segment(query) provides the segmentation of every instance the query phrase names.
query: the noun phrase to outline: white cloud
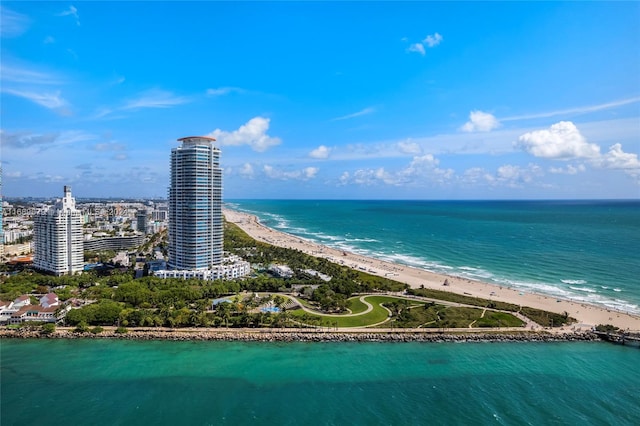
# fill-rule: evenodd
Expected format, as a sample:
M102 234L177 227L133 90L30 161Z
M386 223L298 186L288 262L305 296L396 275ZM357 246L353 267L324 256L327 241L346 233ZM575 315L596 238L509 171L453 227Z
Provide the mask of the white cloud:
M487 172L484 168L478 167L474 167L467 170L462 174L461 179L463 183L471 184L473 185L485 183L491 183L495 181L495 177L491 173Z
M565 167L551 167L549 168L549 172L553 174L561 174L574 175L580 172L582 172L586 171L586 168L584 164L580 164L576 166L569 164Z
M313 150L308 155L312 158L320 159L324 159L328 158L331 151L331 148L329 148L323 145L320 145L319 147Z
M47 36L43 41L44 44L51 44L55 43L55 41L54 37L50 36Z
M500 127L500 123L495 116L489 113L484 112L477 110L470 112L469 121L462 126L461 130L465 132L487 132Z
M120 154L116 154L110 158L113 160L120 161L126 160L129 157L125 154L121 153Z
M55 15L62 17L67 16L71 16L75 18L76 24L76 25L80 26L80 22L79 17L76 6L71 5L68 9L64 11L57 14Z
M424 56L426 53L425 49L422 43L413 43L415 44L411 44L407 49L408 52L415 52L420 54Z
M346 171L342 173L338 180L340 182L337 184L342 185L346 185L352 182L351 177L350 172Z
M314 178L317 174L319 170L319 168L315 167L305 167L307 168L303 169L303 173L306 179L310 179Z
M94 150L103 152L114 151L121 151L125 149L126 148L124 144L119 143L115 142L107 142L105 143L99 143L94 145L93 148Z
M563 121L554 124L547 130L539 130L526 133L520 136L516 145L531 154L537 157L564 160L582 158L596 158L600 156L600 148L596 144L588 143L573 123L569 121Z
M207 95L212 96L221 96L226 95L232 93L237 93L241 94L246 93L246 90L241 88L235 87L219 87L221 88L207 89L207 92L206 90Z
M19 178L23 176L23 175L21 171L3 171L3 177L10 178Z
M300 170L288 171L284 171L280 169L275 168L269 165L264 165L263 170L266 176L273 179L284 180L307 180L315 178L320 168L312 167L307 167Z
M404 141L400 141L397 145L400 151L405 154L416 155L420 154L422 151L420 145L414 142Z
M30 23L30 19L25 15L13 11L3 6L0 6L0 37L15 37L23 34L26 30Z
M437 183L441 184L446 183L452 180L455 174L454 170L450 169L442 169L438 167L439 160L430 154L414 157L408 166L402 169L395 171L389 171L382 167L369 169L359 169L352 173L344 172L339 179L340 184L345 185L349 183L368 186L382 183L383 184L395 186L420 186L429 183Z
M625 153L622 149L621 144L617 143L610 147L609 151L600 158L600 166L606 168L623 170L631 172L634 174L640 173L640 162L637 154L629 153Z
M9 133L5 131L0 131L0 144L3 149L13 148L14 149L28 149L34 147L38 147L40 152L55 147L87 141L95 139L95 136L84 132L71 130L72 131L64 131L60 133L52 133L42 134L27 132L23 132Z
M45 72L38 71L34 71L30 69L4 65L6 64L0 64L0 76L3 82L24 83L42 85L58 85L63 83L62 79Z
M139 97L128 101L124 106L118 109L124 110L128 110L146 108L166 108L182 104L189 102L188 98L176 96L171 92L160 90L150 90L139 95Z
M609 151L603 154L598 144L588 143L583 136L572 122L563 121L552 125L549 130L541 130L530 132L520 136L517 146L537 157L562 160L585 159L590 166L603 169L622 170L627 174L637 179L640 185L640 161L637 154L624 152L620 143L610 146ZM549 172L556 174L568 174L573 175L586 170L584 163L576 166L568 165L564 168L550 167Z
M578 107L562 110L539 113L521 115L503 118L500 120L505 121L526 120L531 119L553 117L553 116L575 114L581 114L600 111L626 105L640 102L640 97L633 97L631 98L625 99L604 103L602 104Z
M253 166L249 163L245 163L242 167L239 172L239 174L247 178L253 178L254 174L254 171Z
M374 112L375 112L375 108L371 107L367 107L357 112L343 116L334 118L330 121L336 121L349 119L353 118L370 114Z
M433 48L441 43L443 39L442 35L436 32L432 35L427 35L425 39L420 42L413 43L407 48L407 52L411 53L413 52L418 53L425 57L426 51L425 47L429 48ZM406 37L401 40L404 41L409 41Z
M431 154L427 154L416 158L415 156L409 166L403 171L403 173L412 175L418 173L419 173L423 170L429 170L435 168L439 164L439 160Z
M258 117L253 118L236 130L229 132L217 129L212 132L207 136L215 138L221 145L235 146L244 145L249 145L254 151L263 152L272 147L280 144L281 140L276 137L272 137L267 134L270 124L270 118Z
M437 32L432 35L427 35L427 36L423 41L427 46L431 48L436 46L440 44L443 39L443 37Z
M537 164L530 164L526 167L523 167L515 165L504 165L498 168L496 175L496 181L510 187L521 187L524 183L529 184L533 182L534 178L544 175L542 170Z
M391 185L397 185L400 183L397 178L397 177L388 172L382 167L375 169L361 169L354 171L353 176L349 176L348 173L342 175L341 180L342 184L351 183L368 186L380 183Z
M61 95L61 91L49 92L40 92L24 91L6 88L1 91L19 97L21 97L46 108L65 113L67 112L66 108L69 104Z
M465 185L476 186L488 185L490 187L498 187L521 188L527 185L535 184L535 178L543 176L544 173L540 166L531 163L526 166L512 165L508 164L500 166L494 174L481 167L473 167L466 170L459 177L458 182Z

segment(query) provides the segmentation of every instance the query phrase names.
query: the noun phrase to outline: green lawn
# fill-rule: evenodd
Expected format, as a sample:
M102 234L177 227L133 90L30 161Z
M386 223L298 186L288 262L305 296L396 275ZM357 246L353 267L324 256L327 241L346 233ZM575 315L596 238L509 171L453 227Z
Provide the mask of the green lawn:
M390 303L394 301L400 300L400 298L385 296L366 296L365 300L373 305L373 310L365 314L352 316L336 315L324 316L311 314L301 310L292 311L292 316L299 321L312 325L332 326L343 327L364 327L379 323L386 320L389 314L387 310L380 306L381 303ZM358 303L353 305L359 310L356 312L362 312L366 310L366 306L355 298ZM354 303L351 298L349 303ZM415 301L410 301L410 303L415 303Z
M486 311L484 317L482 317L483 308L459 307L450 307L441 305L424 303L392 296L385 296L369 295L364 299L373 305L373 310L365 314L357 315L357 313L366 311L366 305L355 298L349 299L349 306L356 315L348 316L341 314L325 316L308 313L302 310L296 310L291 312L292 317L298 321L311 325L333 327L366 327L376 324L381 327L415 328L419 327L432 328L468 328L471 324L472 328L481 327L519 327L524 324L521 320L508 313ZM381 305L406 300L409 308L403 307L400 315L393 317L392 321L383 322L389 318L389 312Z
M347 300L348 304L347 305L348 309L350 310L352 314L358 314L363 312L367 310L367 305L360 301L360 296L356 296L351 298Z

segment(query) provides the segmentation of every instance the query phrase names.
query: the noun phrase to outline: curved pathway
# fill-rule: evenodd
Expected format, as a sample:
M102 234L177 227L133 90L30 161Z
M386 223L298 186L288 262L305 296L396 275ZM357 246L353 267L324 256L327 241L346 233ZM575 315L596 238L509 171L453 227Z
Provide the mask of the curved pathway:
M305 306L298 300L294 296L286 295L290 298L297 302L303 311L320 316L337 317L341 318L346 317L352 317L357 316L364 315L372 311L374 307L371 303L368 302L364 299L368 296L366 295L358 297L360 301L367 306L366 310L362 312L354 314L353 313L349 314L329 314L323 313L310 309Z
M506 311L496 309L464 304L462 303L445 301L441 300L418 296L411 296L391 294L375 294L367 294L359 296L359 300L368 307L365 311L355 314L331 314L321 313L304 306L296 297L289 295L285 295L301 307L301 309L308 313L319 316L336 318L362 316L370 312L374 309L372 304L365 300L368 296L376 296L383 295L400 299L409 300L434 302L440 305L455 307L467 307L477 309L484 309L480 318L484 317L487 311L501 312L510 314L520 319L525 323L523 327L519 328L520 330L527 329L542 329L543 327L518 312ZM374 324L368 325L364 327L375 327L388 321L388 317L384 321ZM382 304L378 305L390 313L392 312ZM471 329L477 320L469 324L468 328Z

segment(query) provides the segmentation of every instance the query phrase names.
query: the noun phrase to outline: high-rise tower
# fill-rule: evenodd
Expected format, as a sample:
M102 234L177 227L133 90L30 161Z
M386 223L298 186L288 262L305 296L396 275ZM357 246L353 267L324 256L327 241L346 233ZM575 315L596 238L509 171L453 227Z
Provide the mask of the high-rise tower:
M220 167L220 150L212 144L214 138L196 136L178 139L183 145L171 150L171 176L169 192L169 267L174 269L193 270L204 270L222 264L223 254L222 180L222 171Z
M71 188L64 185L64 197L51 208L34 215L34 259L33 264L36 268L51 272L57 275L71 274L82 271L84 266L82 222L81 212L75 208L75 200L71 195Z

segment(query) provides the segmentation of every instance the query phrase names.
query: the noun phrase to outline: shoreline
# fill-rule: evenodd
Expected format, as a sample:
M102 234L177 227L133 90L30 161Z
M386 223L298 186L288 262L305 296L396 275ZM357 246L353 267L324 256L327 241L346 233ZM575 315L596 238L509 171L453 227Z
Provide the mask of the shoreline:
M312 256L324 258L339 264L406 284L413 288L422 287L491 300L500 301L544 310L561 314L565 312L579 321L572 325L573 329L590 329L600 324L611 324L623 330L640 331L640 317L630 314L585 303L561 299L552 296L524 291L489 283L433 272L410 266L390 262L329 247L289 234L268 227L260 222L257 216L224 207L223 212L226 220L235 224L255 240L276 246L298 250ZM448 286L442 286L446 279Z
M472 331L465 329L446 329L449 331L417 329L361 329L357 330L331 329L228 329L224 328L182 329L155 329L139 328L131 329L126 333L120 334L115 332L115 327L106 327L99 335L88 332L80 333L74 332L72 327L58 329L49 335L40 331L24 329L16 330L0 329L0 339L41 339L58 340L62 339L73 340L83 339L102 340L165 341L221 341L254 342L383 342L391 343L414 342L434 343L451 342L550 342L603 341L593 332L573 332L555 333L547 331L506 331L483 329Z

